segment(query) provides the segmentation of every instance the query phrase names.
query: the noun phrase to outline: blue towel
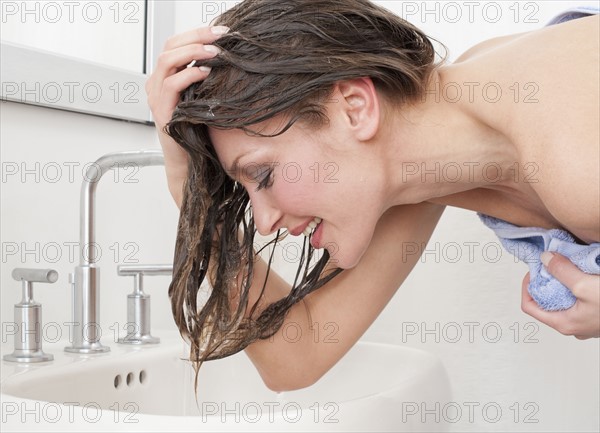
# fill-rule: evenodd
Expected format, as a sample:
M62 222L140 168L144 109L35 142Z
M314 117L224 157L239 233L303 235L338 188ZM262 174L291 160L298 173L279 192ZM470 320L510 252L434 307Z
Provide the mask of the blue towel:
M581 18L600 13L600 7L596 6L578 6L566 10L562 12L554 17L548 22L546 26L563 23L571 20Z
M533 227L519 227L502 220L482 214L478 214L483 223L494 231L499 238L503 246L512 254L529 265L530 279L528 290L531 296L542 309L552 311L568 309L575 303L576 299L572 292L549 273L540 261L540 254L545 251L556 252L568 258L582 271L589 274L600 274L600 243L595 243L588 245L577 244L574 238L566 231L559 229L545 229Z

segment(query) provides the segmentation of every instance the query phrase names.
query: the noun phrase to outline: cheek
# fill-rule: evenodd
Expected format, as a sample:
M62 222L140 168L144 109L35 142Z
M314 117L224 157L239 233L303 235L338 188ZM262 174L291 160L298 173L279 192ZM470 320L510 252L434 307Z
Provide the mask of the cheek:
M312 177L301 171L295 168L287 168L289 169L280 171L279 176L274 183L272 190L275 199L282 209L294 210L298 214L303 215L316 201L316 197L319 193L318 185L312 181Z

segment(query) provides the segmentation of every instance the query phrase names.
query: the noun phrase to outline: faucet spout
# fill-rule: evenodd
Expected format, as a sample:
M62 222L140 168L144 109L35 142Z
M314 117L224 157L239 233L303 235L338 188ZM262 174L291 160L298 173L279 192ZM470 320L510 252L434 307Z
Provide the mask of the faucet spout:
M142 167L164 165L163 153L159 150L141 150L110 153L101 157L88 167L81 189L80 224L80 265L76 266L75 271L71 276L73 309L72 307L73 324L72 345L65 348L66 352L81 353L99 353L108 352L110 348L101 344L100 339L102 334L99 321L99 268L95 264L97 260L95 237L95 210L96 206L95 193L97 185L104 174L110 170L128 166Z

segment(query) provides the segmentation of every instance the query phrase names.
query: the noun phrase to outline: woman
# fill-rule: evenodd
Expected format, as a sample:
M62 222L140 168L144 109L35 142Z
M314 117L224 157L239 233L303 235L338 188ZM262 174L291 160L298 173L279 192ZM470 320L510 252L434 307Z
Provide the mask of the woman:
M267 385L277 391L309 386L341 358L375 319L417 262L419 254L405 255L405 245L425 245L446 205L471 209L515 226L565 230L579 245L600 242L600 192L598 166L598 16L588 17L535 31L488 40L470 49L452 64L436 63L434 47L425 35L409 23L365 0L244 1L221 16L215 26L171 37L146 88L164 152L170 190L181 211L171 295L173 313L181 333L191 341L191 358L198 368L202 361L226 356L245 348ZM552 252L537 257L577 298L569 310L548 312L540 309L528 293L529 277L523 281L523 311L565 334L586 338L600 335L598 311L600 277L582 272L567 258ZM252 250L255 228L261 234L304 234L310 239L305 264L291 288ZM312 323L337 322L337 345L311 339L309 328ZM287 320L303 326L302 339L291 344L278 331ZM514 83L531 83L537 103L523 103L523 95L514 100ZM213 287L203 307L197 299L205 276ZM308 268L314 248L326 250L312 270ZM436 167L453 168L452 176L436 176ZM481 91L484 87L512 96L504 99ZM581 172L589 173L584 186L576 187Z

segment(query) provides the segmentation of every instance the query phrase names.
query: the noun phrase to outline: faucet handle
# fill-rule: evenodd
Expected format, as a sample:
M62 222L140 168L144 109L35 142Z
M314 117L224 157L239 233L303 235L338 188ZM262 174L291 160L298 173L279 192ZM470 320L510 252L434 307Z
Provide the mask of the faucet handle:
M128 333L125 337L119 339L117 343L126 344L156 344L160 342L159 338L151 336L150 329L150 296L143 292L143 276L172 275L173 270L173 266L169 264L147 265L120 265L116 268L119 276L134 276L134 289L132 293L128 295L127 318L127 323L133 327L133 331Z
M158 275L172 275L173 267L171 264L157 264L151 265L129 264L124 265L118 265L117 270L118 275L123 276L147 275L151 276Z
M15 268L12 272L12 276L14 280L20 281L39 282L52 283L56 282L58 278L58 272L52 269L43 269L21 268Z
M15 326L19 327L15 335L15 349L13 353L4 356L4 360L12 362L20 362L25 363L49 361L53 359L53 355L44 353L42 349L41 329L42 325L41 320L41 304L34 301L33 296L33 282L55 283L58 279L58 274L55 270L47 269L15 268L12 272L13 279L17 281L22 281L22 299L20 303L14 305L14 318Z
M31 305L38 304L33 299L33 282L53 283L58 280L58 275L57 271L50 269L15 268L12 272L13 279L17 281L22 281L22 299L21 303L16 305Z

